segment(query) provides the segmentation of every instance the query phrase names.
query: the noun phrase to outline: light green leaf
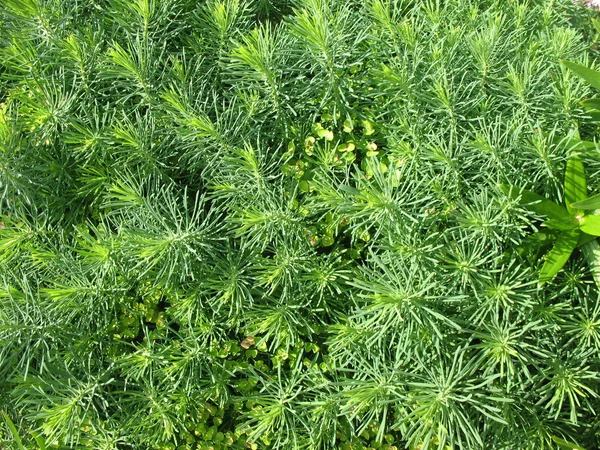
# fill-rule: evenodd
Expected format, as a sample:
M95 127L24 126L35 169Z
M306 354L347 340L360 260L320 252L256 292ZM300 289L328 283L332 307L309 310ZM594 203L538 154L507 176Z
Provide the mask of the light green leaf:
M569 153L576 149L578 150L582 148L591 149L595 149L595 142L586 141L582 140L577 137L573 136L552 136L544 135L549 138L553 145L562 146L566 148Z
M539 278L539 283L540 285L552 279L562 268L570 257L578 242L580 231L576 229L577 230L565 231L560 234L554 246L547 255L546 260L541 270Z
M561 60L562 64L589 83L591 85L597 89L600 89L600 73L594 70L582 65L572 62L564 60Z
M600 111L593 110L595 111L589 111L588 110L587 115L591 120L591 122L600 122Z
M571 156L567 162L567 166L565 174L565 197L568 211L572 214L576 214L576 210L572 209L569 205L586 199L587 195L587 189L584 168L582 163L578 156Z
M582 101L581 100L581 104L587 111L594 110L600 110L600 98L589 98L591 99L586 99Z
M594 280L597 286L600 288L600 245L597 239L595 238L581 247L581 252L586 260L588 264Z
M500 184L499 188L511 198L514 199L518 199L519 204L523 206L529 210L548 217L551 219L563 219L570 216L566 209L554 202L533 192L510 185Z
M44 440L42 437L32 430L29 431L29 432L33 437L35 440L39 448L39 450L46 450L46 448L47 448Z
M600 193L580 201L578 201L570 205L572 209L573 208L584 210L591 210L600 209Z
M600 216L589 215L584 216L580 225L580 230L590 235L596 236L600 236Z
M553 144L562 147L566 150L567 154L590 155L596 156L598 152L595 142L587 141L582 140L575 137L564 137L560 138L556 138L552 139Z
M567 441L561 438L552 435L551 437L554 442L559 446L561 450L587 450L577 444L570 442Z
M18 450L25 450L24 446L17 430L14 424L6 412L2 410L0 412L5 421L11 435L15 443Z
M575 217L568 217L561 219L550 219L544 222L543 225L549 228L564 231L568 231L577 228L579 225L579 223Z

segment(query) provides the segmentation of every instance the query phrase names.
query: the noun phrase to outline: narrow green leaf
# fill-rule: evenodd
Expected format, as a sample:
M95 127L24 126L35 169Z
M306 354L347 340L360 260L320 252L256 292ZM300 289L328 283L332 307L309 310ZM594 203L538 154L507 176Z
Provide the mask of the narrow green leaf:
M600 209L600 193L580 201L578 201L570 205L572 209L573 208L584 210L589 210Z
M566 209L554 202L533 192L510 185L500 184L499 188L511 198L514 199L518 199L519 203L531 211L544 215L552 219L563 219L570 216Z
M589 83L591 85L597 89L600 89L600 73L594 70L580 64L564 60L561 60L562 64Z
M8 415L4 410L0 411L0 412L4 419L6 423L10 433L12 436L16 445L18 450L25 450L25 448L20 437L18 432L14 424Z
M540 273L539 280L540 285L552 279L562 268L569 258L576 246L579 238L580 232L579 230L572 230L570 231L565 231L560 234L556 243L552 249L548 254L545 262Z
M568 159L565 175L565 195L567 207L570 214L574 214L578 212L569 205L586 199L587 195L587 189L584 168L582 163L578 156L573 156Z
M580 230L590 235L596 236L600 236L600 216L591 215L584 216L580 225Z
M35 432L31 430L29 432L33 437L35 440L39 448L39 450L46 450L46 444L43 438Z
M564 231L568 231L577 228L579 225L579 223L575 217L568 217L561 219L550 219L544 222L543 225L549 228Z

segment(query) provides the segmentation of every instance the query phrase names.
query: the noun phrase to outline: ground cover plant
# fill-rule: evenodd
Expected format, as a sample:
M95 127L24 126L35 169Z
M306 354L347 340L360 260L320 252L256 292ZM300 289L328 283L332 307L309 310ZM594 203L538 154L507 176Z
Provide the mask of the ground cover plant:
M595 448L599 447L600 305L598 301L597 216L600 171L597 100L587 100L600 85L586 68L597 65L597 13L570 0L281 0L3 0L0 11L0 447L19 449L524 449Z

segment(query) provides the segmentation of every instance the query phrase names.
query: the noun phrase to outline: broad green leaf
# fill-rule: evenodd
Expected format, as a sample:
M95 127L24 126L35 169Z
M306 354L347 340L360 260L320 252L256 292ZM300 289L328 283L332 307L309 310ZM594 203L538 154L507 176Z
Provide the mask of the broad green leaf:
M573 208L584 210L589 210L600 209L600 193L580 201L574 203L570 205L572 209Z
M582 101L581 100L581 104L587 111L594 110L600 110L600 98L589 98L591 99L586 99Z
M591 85L597 89L600 89L600 73L594 70L580 64L564 60L561 60L562 64L564 65Z
M538 231L527 236L517 248L518 253L522 256L538 260L540 256L548 252L550 248L556 240L559 233L556 229L543 228Z
M596 31L600 33L600 21L599 21L596 19L592 19L592 21L593 25L596 30Z
M560 271L567 261L576 247L579 238L580 232L579 230L563 231L559 236L556 243L547 255L546 260L541 270L539 278L539 283L540 285L550 280Z
M569 214L565 208L550 200L533 192L510 185L500 184L499 188L511 198L514 199L518 199L519 203L520 204L529 210L548 217L551 219L563 219L569 217Z
M3 410L0 412L4 419L11 435L18 450L25 450L24 446L17 430L14 424L6 412Z
M591 122L600 122L600 111L595 111L588 111L587 114L591 120Z
M590 235L596 236L600 236L600 216L591 215L584 216L580 225L580 230Z
M555 138L552 140L553 144L563 147L566 149L567 154L592 155L596 156L598 152L595 142L588 141L584 141L575 137L567 138L569 137L564 137L560 138Z
M587 243L581 247L581 252L586 260L588 264L594 280L597 286L600 288L600 245L597 239L594 239Z
M570 442L556 436L552 435L551 437L554 442L558 445L561 450L587 450L577 444Z
M575 217L569 217L561 219L550 219L544 222L543 225L551 229L561 230L562 231L566 231L574 229L578 227L579 223Z
M576 247L578 248L581 247L590 242L597 239L597 237L592 235L590 235L584 232L580 232L580 236Z
M578 156L571 156L567 162L567 166L565 174L565 195L567 207L570 214L574 214L578 211L573 209L568 205L586 199L587 195L587 189L584 168L582 163Z

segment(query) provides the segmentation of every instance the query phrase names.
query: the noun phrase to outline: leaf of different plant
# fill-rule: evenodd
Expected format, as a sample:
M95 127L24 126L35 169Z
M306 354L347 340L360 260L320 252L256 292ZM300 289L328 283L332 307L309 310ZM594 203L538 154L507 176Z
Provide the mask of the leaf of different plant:
M534 264L541 256L549 251L552 245L557 240L558 230L547 228L543 228L538 231L527 236L518 247L517 250L520 255L527 258Z
M591 85L597 89L600 89L600 73L594 70L580 64L564 60L561 60L562 64L589 83Z
M579 223L575 217L568 217L561 219L550 219L544 222L543 225L549 228L563 231L567 231L572 230L578 227Z
M577 230L566 231L562 232L559 236L556 243L547 255L546 260L541 270L539 278L539 283L540 285L552 279L563 267L576 247L581 231Z
M536 213L547 216L551 219L561 219L568 218L570 215L566 209L552 201L531 191L519 188L511 185L502 184L498 187L512 199L518 199L519 204Z
M593 276L593 278L598 288L600 288L600 245L597 239L594 239L587 243L581 247L581 252L586 260Z
M572 208L584 210L589 210L600 209L600 193L580 201L574 203L570 205Z
M35 432L31 430L28 432L32 435L36 442L39 448L39 450L46 450L47 447L43 438Z
M593 110L595 111L589 111L588 110L587 115L591 120L588 121L592 122L599 122L600 120L600 111Z
M577 210L572 208L570 205L577 202L587 199L587 189L584 168L582 163L578 156L571 156L567 162L567 166L565 174L565 194L567 209L570 214L576 214Z
M581 155L592 155L597 156L598 152L595 142L582 140L576 137L555 137L550 139L553 145L559 146L565 149L567 154L571 154L575 153Z
M589 98L591 99L586 99L582 101L581 100L581 105L588 111L595 111L600 110L600 98Z
M0 411L0 412L4 419L11 435L16 445L17 449L21 450L25 450L24 446L17 430L16 427L8 415L4 410Z
M591 215L584 216L580 225L581 231L593 236L600 236L600 216Z
M561 450L587 450L577 444L570 442L556 436L552 435L551 437L554 442L559 446Z
M578 248L581 247L590 242L597 239L597 237L592 235L590 235L584 232L580 232L580 236L576 247Z

